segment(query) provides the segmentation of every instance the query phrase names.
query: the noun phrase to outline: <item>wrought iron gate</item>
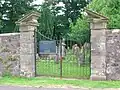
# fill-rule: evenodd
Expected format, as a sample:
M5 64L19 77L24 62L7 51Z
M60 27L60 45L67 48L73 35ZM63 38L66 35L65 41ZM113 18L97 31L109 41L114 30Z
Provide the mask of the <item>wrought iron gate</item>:
M41 38L36 42L39 42L35 45L37 45L36 64L36 75L39 76L52 76L57 77L74 78L79 78L86 79L90 77L90 44L88 43L83 44L85 45L81 45L79 41L75 40L67 39L67 38L64 40L54 40L47 37L43 35L39 32L39 35L43 38ZM45 49L46 48L48 49Z

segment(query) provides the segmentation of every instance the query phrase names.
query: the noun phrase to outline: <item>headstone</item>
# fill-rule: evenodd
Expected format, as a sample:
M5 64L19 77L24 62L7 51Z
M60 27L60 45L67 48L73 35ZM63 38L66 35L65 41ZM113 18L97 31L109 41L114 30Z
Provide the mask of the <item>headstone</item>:
M59 54L58 55L59 55L59 58L61 57L60 55L62 55L62 58L64 58L66 56L66 48L65 48L66 44L65 43L62 43L61 45L63 46L61 46L62 49L62 51L60 52L60 43L58 47L58 52ZM61 53L61 54L60 54Z
M38 61L39 57L38 52L36 55L36 58Z
M87 50L91 49L90 48L90 43L85 43L84 45L84 49Z
M84 64L84 54L82 53L80 53L78 60L79 63L77 64L82 65Z

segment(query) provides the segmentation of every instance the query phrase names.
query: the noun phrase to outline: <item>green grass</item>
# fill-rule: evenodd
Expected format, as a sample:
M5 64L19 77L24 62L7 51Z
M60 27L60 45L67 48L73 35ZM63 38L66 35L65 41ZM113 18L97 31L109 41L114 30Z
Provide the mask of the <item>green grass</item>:
M11 77L4 77L0 79L0 85L6 85L21 86L30 86L37 87L46 86L44 87L51 86L58 86L56 85L63 86L77 86L81 87L94 88L120 88L120 81L98 81L82 80L68 80L62 79L62 80L58 78L50 78L46 77L48 78L43 77L39 78L41 77L37 78L39 77L33 78L27 78Z
M84 60L86 60L84 65L79 65L77 64L77 60L75 56L76 55L73 55L71 51L68 51L67 55L66 56L64 60L63 58L62 65L62 75L63 77L74 78L89 78L90 76L90 65L89 61L90 62L87 57L89 57L89 54L86 55L86 59ZM36 62L37 66L36 67L37 75L53 76L55 76L59 77L60 75L60 61L58 65L57 63L56 65L55 60L51 60L41 59Z

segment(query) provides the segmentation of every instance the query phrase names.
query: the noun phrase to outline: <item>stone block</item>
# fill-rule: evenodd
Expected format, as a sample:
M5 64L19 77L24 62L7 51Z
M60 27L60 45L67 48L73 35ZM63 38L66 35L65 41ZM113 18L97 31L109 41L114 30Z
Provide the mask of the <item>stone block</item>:
M99 19L95 19L94 17L93 22L91 22L90 27L92 29L97 30L106 29L107 27L107 22L103 20Z
M28 24L25 25L25 24L21 25L20 26L20 32L31 32L32 31L33 33L36 27L32 26L31 26Z
M30 54L34 54L36 52L34 50L35 46L34 48L34 43L29 43L25 42L27 43L21 43L20 46L20 53L21 55Z
M28 55L24 54L26 55L20 55L20 66L21 66L20 70L20 74L21 76L30 77L34 77L35 75L35 58L34 54Z
M29 55L31 54L27 55L26 54L24 55L20 55L20 63L21 61L20 65L23 66L20 68L25 68L31 70L29 71L34 71L35 69L35 55L33 54Z
M91 75L90 78L90 80L97 81L102 81L106 80L106 76L93 75Z
M34 42L34 32L21 32L20 37L20 43L21 43L31 42L29 43Z

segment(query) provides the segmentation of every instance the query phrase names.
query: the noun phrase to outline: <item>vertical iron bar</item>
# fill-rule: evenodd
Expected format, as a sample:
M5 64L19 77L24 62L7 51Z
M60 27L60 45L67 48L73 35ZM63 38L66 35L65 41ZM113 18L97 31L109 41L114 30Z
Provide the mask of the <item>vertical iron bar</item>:
M34 32L34 37L33 35L34 39L34 51L35 63L35 77L37 74L36 70L37 72L36 68L36 64L37 66L36 61L36 47L37 49L36 44L37 46L36 37L37 39L36 34L36 30L38 29L35 29Z
M90 22L89 23L90 34L89 39L90 37L90 50L89 55L90 53L89 60L89 65L90 69L89 76L90 79L91 73L91 33Z
M62 80L62 39L60 39L60 77Z

